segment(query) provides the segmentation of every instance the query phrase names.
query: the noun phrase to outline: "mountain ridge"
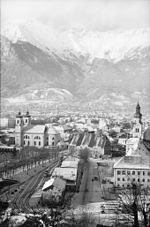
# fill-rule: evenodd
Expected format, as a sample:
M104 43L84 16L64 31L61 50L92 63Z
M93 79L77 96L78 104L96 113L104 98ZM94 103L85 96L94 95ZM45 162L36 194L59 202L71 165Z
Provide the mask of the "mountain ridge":
M70 103L77 101L84 103L88 102L94 105L101 105L104 109L109 107L109 105L119 108L124 108L131 105L139 95L141 97L146 108L149 108L149 79L150 67L149 63L150 57L150 44L148 39L148 35L142 36L142 32L140 37L138 37L140 43L136 42L133 46L133 39L130 46L126 49L129 50L122 53L119 48L118 50L121 54L117 60L112 59L106 50L102 54L91 56L85 45L81 52L71 46L69 49L62 47L62 53L58 52L61 46L61 42L58 47L58 51L54 51L57 47L57 41L55 48L47 47L47 43L43 45L40 40L38 44L21 39L12 41L2 35L1 43L2 75L2 89L1 93L3 98L8 101L14 99L16 103L27 102L41 100L41 102L51 100L49 101ZM81 40L79 36L76 42L81 48ZM82 30L80 36L84 37L86 30ZM131 40L131 36L126 35L129 43ZM91 42L91 46L98 47L100 46ZM36 97L33 96L35 90L38 90ZM110 45L109 38L104 41ZM73 29L70 34L74 32L77 34ZM144 33L149 34L144 30L143 28ZM136 36L138 36L138 31ZM118 44L120 43L118 39Z

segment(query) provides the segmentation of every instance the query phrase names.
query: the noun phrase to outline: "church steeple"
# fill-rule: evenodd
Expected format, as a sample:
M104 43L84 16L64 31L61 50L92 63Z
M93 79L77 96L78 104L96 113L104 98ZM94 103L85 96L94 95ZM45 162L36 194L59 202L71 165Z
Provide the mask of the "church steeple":
M138 100L136 107L136 111L134 115L135 120L139 122L137 123L142 123L142 120L141 122L142 118L142 115L140 111L141 108L139 104L139 102Z

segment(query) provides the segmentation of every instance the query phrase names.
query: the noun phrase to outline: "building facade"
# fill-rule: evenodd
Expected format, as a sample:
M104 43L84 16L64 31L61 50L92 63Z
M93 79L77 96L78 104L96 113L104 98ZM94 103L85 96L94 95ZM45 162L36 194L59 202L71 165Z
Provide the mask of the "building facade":
M21 147L28 146L33 146L39 148L51 146L56 146L57 144L60 140L60 133L58 133L51 124L49 127L45 125L32 125L31 122L31 116L28 111L25 115L23 115L19 112L16 117L15 132L15 146Z
M113 168L114 170L114 178L115 186L122 187L128 187L132 184L130 183L136 183L141 185L145 187L150 187L150 152L147 148L144 143L145 139L145 137L143 137L143 140L140 140L138 145L136 149L131 150L131 152L127 154L123 157L117 162L115 163ZM146 132L145 134L147 137L147 139L148 139L148 135ZM150 140L148 140L147 141L147 143L150 143ZM150 129L149 132L150 134Z

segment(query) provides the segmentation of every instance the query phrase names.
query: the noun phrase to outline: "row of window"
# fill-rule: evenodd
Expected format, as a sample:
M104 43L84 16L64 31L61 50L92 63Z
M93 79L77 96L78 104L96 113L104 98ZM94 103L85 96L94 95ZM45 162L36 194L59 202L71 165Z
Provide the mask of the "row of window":
M37 145L41 146L41 142L39 141L34 141L34 146L39 146ZM29 147L30 145L30 141L27 141L27 144L26 141L24 141L24 146L26 143ZM53 140L52 145L53 147L55 144ZM48 141L47 143L47 147L49 145Z
M142 178L144 179L138 179L140 178L136 179L134 178L132 179L128 178L127 181L131 181L131 179L134 183L135 181L140 182L146 182L146 179ZM121 181L121 178L117 178L117 181ZM126 179L124 178L122 178L122 181L126 181ZM147 182L150 182L150 179L147 179Z
M144 175L146 175L146 172L144 171L124 171L126 170L120 171L118 169L117 174L118 175L122 175L120 174L124 175L128 174L126 175L137 175L135 174L140 175L146 176ZM147 171L147 175L150 176L150 170L148 173Z
M118 187L122 186L120 187L126 187L126 185L122 184L124 185L117 184ZM127 187L130 188L132 186L129 184L127 184Z
M41 137L39 136L35 136L34 139L39 140L41 140ZM30 139L30 136L26 135L25 134L24 139ZM52 137L52 141L53 140L56 138ZM47 141L49 139L47 136Z
M34 146L38 146L37 145L41 146L41 142L40 141L38 142L39 141L34 141ZM30 146L30 141L27 141L27 145ZM24 141L24 146L26 143L26 141Z
M16 124L17 123L18 124L23 123L23 122L22 118L21 120L17 120ZM26 119L25 118L24 123L28 123L28 119Z
M35 136L34 139L42 140L41 139L41 137L39 136ZM30 136L26 135L25 134L24 139L30 139Z

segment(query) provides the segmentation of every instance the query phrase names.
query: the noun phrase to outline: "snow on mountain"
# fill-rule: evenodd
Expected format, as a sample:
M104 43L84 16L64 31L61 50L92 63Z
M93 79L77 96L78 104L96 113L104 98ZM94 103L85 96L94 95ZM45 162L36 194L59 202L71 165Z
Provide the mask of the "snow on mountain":
M112 62L116 62L127 57L134 57L134 50L139 49L146 47L150 45L150 28L145 28L126 30L117 30L101 32L99 31L86 31L85 29L81 29L73 28L69 30L65 30L61 31L57 30L51 26L45 25L35 20L28 20L20 22L8 23L2 30L2 34L14 43L20 40L28 42L42 49L51 53L53 52L62 56L67 56L71 52L75 55L87 55L92 62L94 58L104 58Z

